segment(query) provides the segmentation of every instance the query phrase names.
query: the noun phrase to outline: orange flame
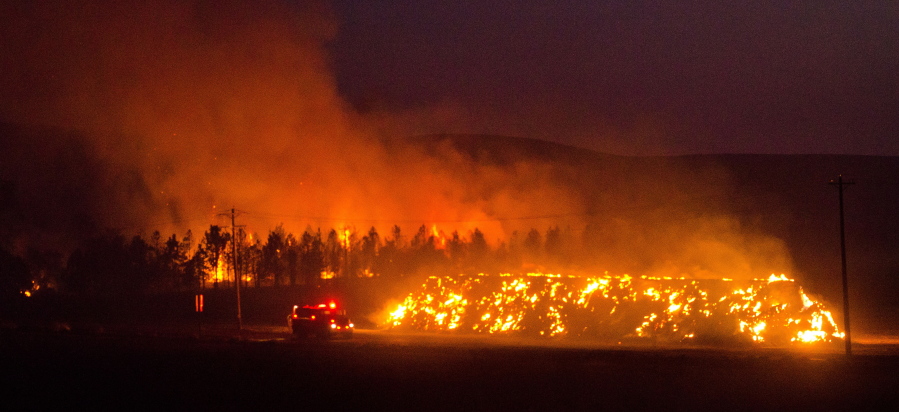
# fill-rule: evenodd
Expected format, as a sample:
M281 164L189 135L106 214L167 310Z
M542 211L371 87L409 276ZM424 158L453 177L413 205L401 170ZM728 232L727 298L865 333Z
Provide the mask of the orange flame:
M434 248L441 250L445 249L447 244L447 240L445 235L443 231L439 231L435 223L431 228L432 236L434 239Z
M650 338L678 341L721 338L773 343L835 341L843 338L830 312L784 275L750 281L742 288L733 280L694 280L682 278L620 277L604 276L584 278L534 273L525 275L430 277L419 290L410 294L389 316L388 323L391 327L430 331L466 331L491 334L517 332L542 336L578 336Z

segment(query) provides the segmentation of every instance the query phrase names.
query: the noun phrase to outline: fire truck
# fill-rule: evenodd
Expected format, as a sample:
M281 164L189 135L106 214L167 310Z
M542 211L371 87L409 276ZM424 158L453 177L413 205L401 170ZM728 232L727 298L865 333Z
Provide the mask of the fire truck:
M304 306L294 305L292 313L288 317L288 325L293 337L299 339L306 339L311 338L324 339L351 338L354 330L354 325L346 315L346 311L338 307L335 301L331 302Z

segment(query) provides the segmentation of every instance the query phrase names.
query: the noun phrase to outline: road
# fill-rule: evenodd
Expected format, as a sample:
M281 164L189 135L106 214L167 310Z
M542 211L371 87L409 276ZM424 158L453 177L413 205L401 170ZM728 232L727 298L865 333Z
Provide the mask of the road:
M242 338L209 335L205 338L127 334L34 333L6 332L0 334L0 384L9 395L4 401L5 409L65 409L192 410L307 409L312 406L340 409L390 410L595 410L670 409L674 410L815 409L856 409L868 406L898 406L899 356L883 352L862 354L848 358L833 350L799 351L777 349L669 348L570 342L558 345L537 341L422 334L403 334L359 330L351 341L291 341L283 331L259 329L246 332Z

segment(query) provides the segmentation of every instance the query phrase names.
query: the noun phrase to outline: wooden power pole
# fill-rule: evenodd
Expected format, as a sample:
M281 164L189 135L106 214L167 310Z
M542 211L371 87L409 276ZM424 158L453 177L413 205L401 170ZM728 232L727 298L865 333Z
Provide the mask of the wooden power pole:
M230 212L232 235L232 266L234 273L237 308L237 316L238 330L242 332L242 313L240 287L241 279L239 272L237 257L237 227L235 223L236 214L241 211L239 211L232 207ZM223 213L219 216L227 216L227 213Z
M837 186L838 190L839 200L840 235L841 251L842 278L843 298L843 304L845 335L845 349L846 355L851 355L851 333L849 309L849 300L845 237L845 231L844 210L843 191L844 187L855 183L851 181L844 181L842 175L839 175L837 180L831 180L829 184Z

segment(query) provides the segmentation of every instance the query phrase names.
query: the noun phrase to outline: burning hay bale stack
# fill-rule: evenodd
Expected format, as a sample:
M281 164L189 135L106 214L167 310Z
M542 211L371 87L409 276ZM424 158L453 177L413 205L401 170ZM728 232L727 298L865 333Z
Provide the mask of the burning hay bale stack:
M776 344L828 342L844 338L831 314L821 302L811 297L793 280L783 275L741 282L729 279L716 280L619 276L577 277L532 273L525 275L430 277L419 289L409 294L390 316L388 323L391 328L425 331L500 334L518 334L529 336L651 340L669 342L748 342Z

